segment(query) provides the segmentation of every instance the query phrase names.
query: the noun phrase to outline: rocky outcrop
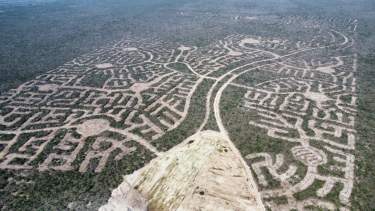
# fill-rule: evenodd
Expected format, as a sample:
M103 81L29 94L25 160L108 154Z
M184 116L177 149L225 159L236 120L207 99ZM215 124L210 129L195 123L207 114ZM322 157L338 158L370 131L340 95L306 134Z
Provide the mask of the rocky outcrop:
M238 152L226 138L219 133L212 131L206 131L195 134L182 143L149 163L148 165L131 175L125 176L124 181L118 188L113 191L112 195L107 204L100 208L101 211L118 210L156 210L160 211L179 210L213 210L217 211L221 210L226 211L231 210L235 211L246 210L264 210L264 208L251 174Z

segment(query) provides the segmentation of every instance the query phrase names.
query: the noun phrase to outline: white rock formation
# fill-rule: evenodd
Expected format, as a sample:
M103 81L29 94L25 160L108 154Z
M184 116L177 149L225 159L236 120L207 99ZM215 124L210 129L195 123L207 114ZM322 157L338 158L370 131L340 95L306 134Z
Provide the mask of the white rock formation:
M107 204L101 207L99 211L130 210L155 210L162 211L177 210L182 211L199 210L232 211L251 210L264 210L264 208L252 176L249 172L239 156L226 139L219 133L212 131L205 131L196 134L187 139L185 142L175 147L152 161L143 168L131 175L125 176L124 181L119 187L112 192L112 196L109 200Z

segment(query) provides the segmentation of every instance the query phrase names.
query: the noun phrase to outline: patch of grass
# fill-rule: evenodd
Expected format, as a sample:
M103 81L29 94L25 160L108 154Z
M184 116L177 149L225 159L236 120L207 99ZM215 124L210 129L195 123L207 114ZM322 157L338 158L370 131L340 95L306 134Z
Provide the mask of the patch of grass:
M288 202L287 198L284 196L280 197L276 197L268 198L268 199L273 201L275 203L280 205L283 204L287 204Z
M374 69L375 65L375 49L372 54L360 56L358 61L359 69L359 84L358 113L356 126L358 137L356 144L356 149L355 153L356 161L356 170L355 172L356 178L353 191L352 202L353 210L373 210L375 207L375 184L374 180L375 176L375 152L374 154L375 144L374 140L375 134L375 73Z
M193 74L190 70L184 63L179 62L175 62L173 63L169 63L167 66L172 69L173 69L182 73L191 74Z
M300 201L307 199L311 197L316 197L316 191L324 185L324 181L316 180L315 180L311 186L310 186L306 189L302 191L295 194L294 193L294 197L298 200L302 200Z
M240 102L245 93L245 89L230 86L224 91L222 100L221 101L221 112L224 124L230 134L232 140L244 156L251 153L260 152L280 153L287 152L291 148L296 145L292 143L278 139L272 138L267 135L265 130L256 127L249 124L249 120L253 120L259 118L255 112L250 112L240 108Z
M221 103L221 112L224 124L228 131L233 142L244 157L249 154L264 152L270 154L274 161L277 154L281 154L284 155L284 163L278 171L281 173L287 170L290 165L295 165L297 169L296 177L292 178L291 182L295 183L301 180L304 176L306 172L306 167L301 163L295 160L290 151L290 149L297 144L286 141L269 137L264 129L253 126L249 124L249 121L259 118L256 112L247 111L239 107L242 97L246 91L245 89L231 86L224 91Z
M104 170L100 173L95 173L91 172L81 173L77 171L60 172L52 171L45 172L31 171L22 177L15 171L0 171L1 179L14 178L33 182L22 185L17 185L15 190L13 184L4 184L0 183L1 186L5 186L0 192L4 205L2 210L66 210L69 203L74 202L74 210L95 210L107 201L110 196L111 191L119 185L123 180L123 176L129 174L142 167L154 157L142 147L138 147L137 151L130 154L118 161L113 161L109 162Z
M256 85L257 84L267 81L277 78L281 77L274 72L268 71L266 73L264 69L256 69L251 71L250 71L241 75L241 77L238 77L234 82L239 84L249 86L251 87Z
M162 151L166 151L172 147L186 139L188 137L194 134L201 124L204 118L205 114L206 97L209 90L213 83L213 80L204 80L198 87L192 98L187 117L177 128L173 130L168 132L162 137L152 142L152 143L157 149Z
M81 80L81 84L85 86L87 86L101 88L104 84L109 78L110 76L103 73L98 73L94 74L87 75Z
M339 183L337 183L331 191L325 198L326 198L331 201L337 206L340 206L341 204L340 200L339 199L339 194L342 189L343 189L343 184Z

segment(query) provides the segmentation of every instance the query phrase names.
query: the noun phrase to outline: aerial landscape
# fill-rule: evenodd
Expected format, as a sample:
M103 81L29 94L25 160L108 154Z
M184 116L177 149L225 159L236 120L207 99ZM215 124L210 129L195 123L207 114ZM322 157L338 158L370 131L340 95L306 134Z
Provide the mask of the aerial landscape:
M202 1L172 0L18 0L14 1L0 0L0 126L0 210L129 210L133 211L205 210L232 211L253 210L292 211L299 210L375 210L375 27L375 2L368 0L353 1L349 0L316 1L298 0L208 0Z

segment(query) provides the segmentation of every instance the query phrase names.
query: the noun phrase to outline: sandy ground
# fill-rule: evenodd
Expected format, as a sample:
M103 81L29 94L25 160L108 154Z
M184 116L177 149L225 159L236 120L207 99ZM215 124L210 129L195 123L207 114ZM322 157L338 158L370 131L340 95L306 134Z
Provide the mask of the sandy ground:
M238 44L242 47L244 47L245 44L260 44L260 41L256 39L252 38L246 38L244 39Z
M304 96L308 99L312 100L316 102L318 107L321 108L322 108L321 105L325 102L331 99L324 94L325 93L315 92L308 91L304 93Z
M38 87L39 91L47 92L56 90L59 86L55 84L44 84L46 85L41 85Z
M181 45L183 46L178 47L178 50L183 51L187 51L192 50L190 49L192 48L188 47Z
M123 49L125 50L123 51L136 51L139 49L132 47L128 47Z
M245 16L244 19L249 20L258 20L258 17L254 16Z
M156 210L160 211L167 210L234 210L238 211L245 210L264 210L263 204L261 200L256 185L248 181L253 181L252 175L247 173L246 168L241 161L241 159L229 143L229 141L218 132L210 131L204 131L194 135L181 144L175 147L154 160L148 165L131 175L126 176L123 183L119 187L113 191L108 203L100 208L101 211L133 209L131 210L146 210L144 204L146 199L148 204L148 211Z
M105 69L113 67L113 65L109 63L101 63L103 64L99 64L95 65L96 68L101 69Z
M107 120L103 119L92 119L86 121L77 127L77 132L86 137L91 136L98 135L103 132L109 129L110 129L110 124Z
M229 51L228 54L230 56L239 56L244 55L240 52L236 51Z

